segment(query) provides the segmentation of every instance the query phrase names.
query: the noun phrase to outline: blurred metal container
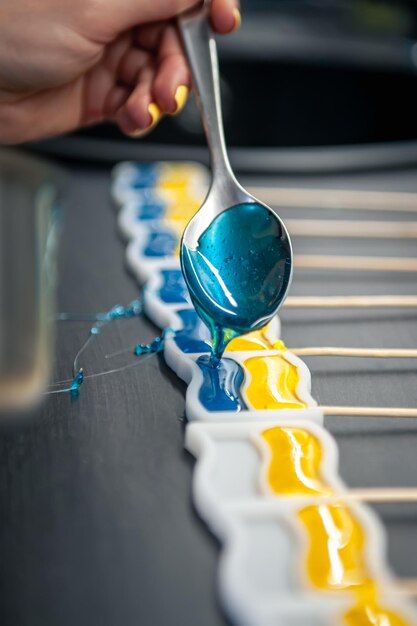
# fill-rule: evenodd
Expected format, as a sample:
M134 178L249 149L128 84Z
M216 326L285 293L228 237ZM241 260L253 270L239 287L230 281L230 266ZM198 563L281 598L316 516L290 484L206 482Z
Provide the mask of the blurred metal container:
M4 414L17 409L26 409L38 401L48 382L51 370L53 341L54 312L55 260L57 232L57 207L64 180L60 171L32 158L24 156L11 150L0 150L0 413Z

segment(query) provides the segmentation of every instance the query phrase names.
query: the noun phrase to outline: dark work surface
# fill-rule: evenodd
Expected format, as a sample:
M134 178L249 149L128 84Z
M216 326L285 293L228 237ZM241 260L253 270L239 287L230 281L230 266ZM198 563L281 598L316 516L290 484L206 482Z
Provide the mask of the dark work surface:
M156 355L139 362L125 353L108 360L104 356L153 338L158 330L142 319L116 321L105 327L79 360L88 375L135 362L136 366L117 373L86 380L76 401L65 394L48 396L41 408L25 421L0 424L0 620L5 626L117 626L144 625L217 626L227 623L216 603L215 580L218 546L193 511L190 497L193 460L183 450L184 386ZM117 303L128 303L139 290L124 266L124 242L119 238L108 192L108 170L73 169L65 208L60 256L59 310L74 313L105 311ZM417 485L417 421L327 418L326 426L336 435L340 451L340 472L350 486ZM321 404L351 404L417 406L415 363L406 361L374 361L306 358L313 375L313 393ZM415 312L388 311L290 312L282 312L283 336L288 346L321 345L408 347L417 345L417 329ZM294 281L293 294L417 293L416 276L335 275L324 272L299 272ZM378 507L388 530L390 566L401 576L417 576L417 505L391 506ZM276 184L417 190L414 172L362 177L302 180L276 179ZM54 380L70 378L73 357L88 335L89 322L62 322L58 323ZM367 254L366 241L296 239L295 251ZM401 243L370 242L369 254L417 256L416 242ZM282 215L312 216L311 212L282 210ZM396 219L390 213L379 219ZM343 217L358 215L344 211Z

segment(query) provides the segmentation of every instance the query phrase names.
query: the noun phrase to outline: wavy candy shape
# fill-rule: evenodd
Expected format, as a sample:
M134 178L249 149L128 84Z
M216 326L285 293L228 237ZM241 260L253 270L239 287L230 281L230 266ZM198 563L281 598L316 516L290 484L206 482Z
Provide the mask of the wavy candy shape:
M190 306L177 257L179 236L184 223L207 191L208 173L203 166L159 164L144 167L129 163L119 165L114 172L112 190L115 199L120 205L119 226L130 242L127 249L128 263L140 281L145 283L145 311L160 328L170 327L176 332L166 337L165 356L168 365L187 383L186 412L189 422L186 432L186 447L197 459L193 484L193 496L197 511L223 543L219 572L219 591L225 608L236 624L249 626L403 626L417 623L415 612L409 603L395 594L395 582L385 566L385 536L379 521L366 506L343 502L344 485L338 476L336 443L322 427L323 416L311 395L310 372L301 359L288 352L281 340L279 318L274 319L267 328L233 340L219 371L207 367L210 338L207 329ZM326 503L322 498L336 492L341 501ZM171 239L162 241L161 234L169 231ZM153 249L162 254L149 254L151 240ZM143 189L152 182L152 192Z
M267 472L267 483L270 490L274 493L287 496L296 495L328 495L332 491L321 476L322 454L322 445L319 438L304 428L278 426L262 431L261 436L269 447L270 457Z
M250 358L244 361L245 367L251 377L251 380L246 389L246 394L251 406L256 410L267 409L297 409L306 408L306 404L301 402L297 394L297 390L300 378L300 374L296 365L290 360L285 352L263 357L258 356Z
M224 358L216 369L210 364L210 356L203 355L198 358L196 362L202 372L203 380L199 390L199 400L207 411L229 411L238 412L247 408L243 399L240 391L244 378L244 373L240 365L231 359Z

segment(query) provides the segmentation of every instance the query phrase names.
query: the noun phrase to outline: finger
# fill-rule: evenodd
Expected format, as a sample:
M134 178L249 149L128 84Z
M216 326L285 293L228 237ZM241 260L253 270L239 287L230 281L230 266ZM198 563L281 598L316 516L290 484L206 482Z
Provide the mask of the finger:
M165 29L161 40L158 58L158 67L153 85L152 93L155 101L163 112L168 113L177 113L184 105L188 96L190 81L190 76L188 67L177 31L173 24L169 24Z
M134 135L144 130L147 130L156 125L160 118L161 114L158 106L152 100L152 94L151 90L155 74L155 66L149 65L141 70L138 84L131 94L126 102L117 112L115 116L115 120L124 134Z
M212 0L210 8L210 12L211 22L214 30L220 34L225 34L238 29L241 22L241 16L239 8L240 5L239 0ZM159 19L164 21L148 24L138 27L137 32L136 40L138 44L148 50L156 50L159 44L163 29L167 19L175 17L186 9L184 8L180 11L176 12L172 11L172 16L166 12L159 15ZM188 2L177 2L178 6L186 6ZM198 6L199 2L190 2L190 8L193 4ZM175 3L172 3L172 10ZM142 24L146 20L141 20Z
M114 85L116 86L112 87L107 96L103 108L105 118L113 118L117 111L126 103L132 92L131 88L119 85Z
M163 35L166 24L166 20L162 22L148 24L139 27L134 30L134 43L141 48L151 52L156 52L159 48L160 42Z
M118 37L115 41L108 45L107 44L104 60L105 65L113 74L117 72L119 66L121 61L125 55L127 51L131 48L133 41L133 36L132 32L127 32Z
M212 0L210 11L212 27L217 33L222 34L230 33L239 28L241 21L241 17L238 0Z
M133 35L129 33L119 38L107 48L106 53L101 62L94 67L87 75L85 93L86 108L85 113L85 123L92 123L113 115L126 102L132 91L132 87L136 85L138 76L143 67L153 59L150 54L132 47Z
M104 118L105 114L105 104L109 95L116 83L116 72L119 64L124 55L131 44L131 37L127 35L123 35L107 48L106 52L102 60L87 73L85 84L85 115L84 119L85 123L89 123L97 121Z
M199 0L157 0L144 2L128 0L119 0L117 4L118 9L116 16L112 15L112 21L108 23L107 27L109 30L108 36L114 35L119 32L132 28L138 25L168 20L189 9L199 4ZM101 14L101 23L103 23L103 17ZM97 4L101 7L101 2Z
M144 67L151 64L154 60L150 53L131 46L125 53L118 66L116 75L117 77L117 82L121 82L128 86L136 86L138 79L140 73Z

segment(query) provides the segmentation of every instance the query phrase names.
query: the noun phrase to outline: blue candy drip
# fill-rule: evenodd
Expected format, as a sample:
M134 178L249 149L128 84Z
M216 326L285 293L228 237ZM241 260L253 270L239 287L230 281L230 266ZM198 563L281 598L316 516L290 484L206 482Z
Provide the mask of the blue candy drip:
M165 329L160 336L155 338L150 344L137 344L134 348L134 353L136 356L140 356L144 354L158 353L163 351L165 342L165 338L167 333L173 331L170 329Z
M200 388L199 395L199 400L208 411L231 411L238 412L247 408L240 394L240 388L244 379L244 374L240 365L234 361L229 359L224 359L214 368L209 355L203 355L198 358L197 363L203 375L203 382Z
M98 323L92 326L90 330L90 335L98 335L100 332L103 325L107 322L118 319L135 317L141 315L143 310L143 306L142 299L135 299L126 307L122 305L116 305L106 312L97 314L96 319Z
M83 368L80 368L74 378L68 390L72 398L76 399L79 395L79 389L83 383L84 379L84 377Z
M142 303L142 299L139 298L132 301L127 307L120 305L116 305L111 309L107 312L97 314L97 321L109 321L117 319L125 318L129 318L133 317L138 316L142 313L143 308Z
M78 398L79 394L79 389L85 379L83 368L78 368L78 363L81 356L90 344L94 336L99 334L103 326L112 320L124 318L130 318L141 315L143 308L142 299L134 299L128 306L117 305L108 311L94 315L75 315L63 313L57 317L61 320L95 320L96 322L90 329L89 336L77 353L74 359L73 370L77 372L70 386L64 389L52 390L46 393L53 394L64 393L69 392L73 399ZM90 374L87 378L96 376ZM105 372L96 375L103 375L107 372Z
M183 324L183 328L175 333L175 342L180 349L185 353L193 353L210 352L211 348L211 341L210 334L206 326L202 323L194 309L185 309L177 312Z
M141 315L143 309L142 300L143 299L139 298L134 300L126 307L117 304L108 311L85 315L81 314L76 315L68 313L61 313L57 315L57 319L61 321L90 321L110 321L114 319L135 317Z
M220 359L228 342L234 337L262 327L273 317L285 296L291 277L292 255L290 242L280 222L269 209L255 202L236 205L218 215L198 240L197 249L191 249L184 245L181 252L182 267L189 288L192 301L198 313L210 330L213 338L212 356L214 364Z
M150 233L148 241L144 250L144 255L150 257L156 257L173 256L178 244L178 237L171 231L165 230L167 231L159 231Z
M184 281L181 270L169 269L171 270L161 270L161 275L163 280L163 284L159 291L159 298L166 303L185 303L189 301L188 294L188 290Z

